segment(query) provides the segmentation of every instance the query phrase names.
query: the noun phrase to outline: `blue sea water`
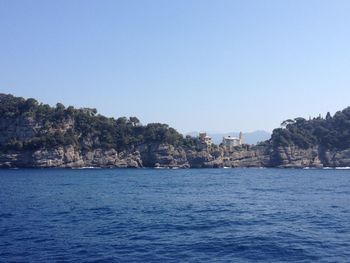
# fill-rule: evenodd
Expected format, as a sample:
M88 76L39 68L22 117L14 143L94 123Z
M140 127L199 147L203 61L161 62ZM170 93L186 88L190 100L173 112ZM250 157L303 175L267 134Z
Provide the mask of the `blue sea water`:
M232 169L194 169L184 170L122 169L52 170L23 169L19 170L0 170L0 262L7 262L350 262L350 170Z

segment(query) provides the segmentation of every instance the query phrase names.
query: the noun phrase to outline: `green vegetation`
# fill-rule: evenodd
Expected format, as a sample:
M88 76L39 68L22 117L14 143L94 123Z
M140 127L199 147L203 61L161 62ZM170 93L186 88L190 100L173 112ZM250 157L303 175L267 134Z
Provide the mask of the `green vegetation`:
M85 108L77 109L71 106L67 107L58 102L55 107L37 102L34 98L26 99L10 95L0 94L0 151L19 150L32 150L71 145L82 150L88 150L97 148L123 150L132 150L139 145L153 143L164 143L182 147L196 151L201 150L198 144L198 139L188 136L184 137L174 129L165 124L157 123L142 125L137 117L108 118L97 113L96 109ZM333 117L328 113L325 118L319 117L308 120L302 118L290 119L283 122L280 128L274 130L271 139L265 142L261 142L257 147L263 147L267 149L276 149L281 146L295 146L305 149L319 145L325 149L340 150L350 148L350 107L336 113Z
M39 103L34 99L25 99L16 97L9 95L0 94L0 145L2 150L31 150L61 146L71 145L86 150L93 148L101 148L108 149L113 148L119 150L131 149L141 144L148 143L166 143L174 145L191 145L190 140L185 138L174 129L165 124L157 123L142 125L137 117L132 117L129 118L123 117L116 119L107 117L97 114L96 109L85 108L77 109L71 106L67 107L58 102L55 108L48 105ZM20 124L22 129L16 130Z
M270 141L273 148L281 146L288 146L295 145L304 149L319 145L325 149L336 150L341 150L350 148L350 106L342 111L338 111L333 117L328 112L325 118L320 117L308 120L301 118L297 118L293 120L286 120L280 125L283 127L274 130Z

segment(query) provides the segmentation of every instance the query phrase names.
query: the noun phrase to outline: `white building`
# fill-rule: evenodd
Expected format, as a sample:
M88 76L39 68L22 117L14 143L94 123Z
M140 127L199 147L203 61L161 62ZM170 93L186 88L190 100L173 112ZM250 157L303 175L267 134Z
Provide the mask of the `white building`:
M222 143L224 147L228 150L232 151L234 147L241 146L243 143L243 137L242 132L240 132L239 137L239 138L231 136L227 136L223 137L223 139Z

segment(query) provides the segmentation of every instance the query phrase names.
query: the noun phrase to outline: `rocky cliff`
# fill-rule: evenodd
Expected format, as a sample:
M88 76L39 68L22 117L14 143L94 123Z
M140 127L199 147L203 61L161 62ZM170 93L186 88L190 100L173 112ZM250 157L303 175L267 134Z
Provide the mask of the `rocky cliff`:
M290 147L278 148L278 151L271 151L269 148L259 147L252 149L243 149L232 152L228 152L221 148L215 152L207 151L195 151L181 148L177 148L171 145L161 144L152 144L148 145L142 145L132 152L118 152L114 149L105 150L103 149L96 149L89 151L79 151L72 146L60 147L53 149L45 149L33 151L14 151L0 154L0 168L23 167L27 167L48 168L50 167L63 168L99 167L110 168L114 167L125 168L158 167L159 168L198 168L249 167L265 167L296 168L313 167L317 168L326 167L350 167L350 150L338 151L337 152L325 151L315 148L305 150L294 147Z
M77 150L72 146L59 147L54 149L43 149L32 151L11 151L0 154L0 168L26 167L47 168L51 167L62 168L103 167L137 168L146 167L171 168L209 168L232 167L255 167L268 166L269 160L269 156L261 150L242 150L230 153L226 152L222 149L214 151L196 151L173 146L166 144L151 144L147 145L141 145L131 152L122 151L118 152L114 149L105 150L103 149L96 149L88 151Z
M276 167L291 168L297 168L312 167L316 168L329 167L350 167L350 149L340 150L328 150L321 146L311 147L307 149L303 149L296 146L290 146L286 147L279 147L271 152L270 159L270 166Z
M132 154L118 153L113 149L109 150L96 149L92 151L82 152L76 151L73 147L69 146L67 147L60 147L56 149L44 150L39 150L32 152L25 151L19 152L13 152L0 155L0 167L5 168L17 167L38 168L70 168L93 167L112 167L135 168L142 167L142 162L138 153L136 152Z
M332 117L327 115L327 119L316 119L308 121L300 118L294 120L287 120L287 127L274 130L271 139L256 146L243 145L230 152L219 146L207 147L198 147L198 139L183 136L165 124L154 123L143 126L136 117L115 119L97 115L96 109L75 109L71 107L65 108L62 104L58 104L54 107L39 103L33 99L18 98L10 95L0 94L0 168L23 167L54 167L69 168L92 167L120 167L199 168L242 167L280 167L289 168L350 166L350 109L346 109Z

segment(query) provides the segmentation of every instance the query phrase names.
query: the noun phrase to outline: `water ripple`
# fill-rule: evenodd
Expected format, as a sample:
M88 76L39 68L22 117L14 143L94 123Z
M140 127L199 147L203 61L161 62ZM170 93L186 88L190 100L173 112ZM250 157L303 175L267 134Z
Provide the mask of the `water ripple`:
M271 169L179 170L173 171L100 169L72 171L66 170L0 170L0 261L7 262L292 262L346 262L350 257L350 177L348 172L333 170L285 170Z

